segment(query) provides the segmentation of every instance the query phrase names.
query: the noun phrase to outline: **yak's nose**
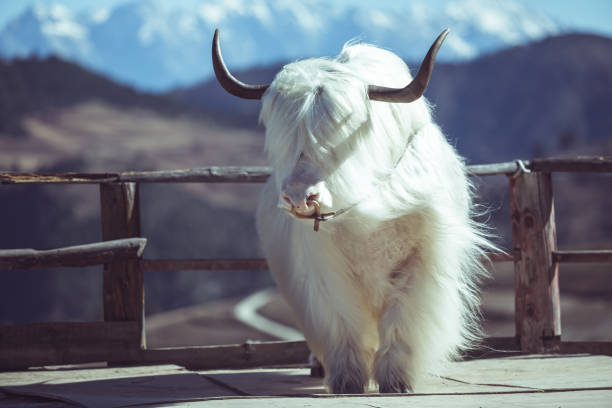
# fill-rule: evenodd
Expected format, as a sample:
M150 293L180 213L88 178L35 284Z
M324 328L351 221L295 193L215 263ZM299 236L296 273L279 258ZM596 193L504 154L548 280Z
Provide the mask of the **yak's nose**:
M309 194L308 196L301 199L292 198L287 193L282 193L281 198L283 202L283 207L290 207L290 209L301 215L310 215L314 213L315 209L313 202L319 198L319 194Z

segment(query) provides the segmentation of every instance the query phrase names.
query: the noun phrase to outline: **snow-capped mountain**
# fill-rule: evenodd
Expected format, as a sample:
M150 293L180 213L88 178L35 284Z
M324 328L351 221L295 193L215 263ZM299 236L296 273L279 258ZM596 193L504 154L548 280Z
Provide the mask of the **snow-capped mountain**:
M443 28L450 27L452 33L439 55L440 60L452 61L469 59L485 53L509 46L523 43L562 31L561 26L550 18L511 1L459 0L449 2L442 9L434 9L424 1L416 1L392 8L334 7L321 0L299 1L277 0L194 0L187 2L162 2L158 0L143 0L121 4L111 9L94 9L76 14L61 4L61 0L51 7L34 6L7 24L0 34L0 56L11 58L34 54L42 56L53 54L106 74L119 81L147 90L162 90L181 85L188 85L211 76L210 46L214 28L222 29L222 43L227 63L234 69L317 55L336 55L346 41L352 39L367 41L392 50L411 62L420 60L435 37Z

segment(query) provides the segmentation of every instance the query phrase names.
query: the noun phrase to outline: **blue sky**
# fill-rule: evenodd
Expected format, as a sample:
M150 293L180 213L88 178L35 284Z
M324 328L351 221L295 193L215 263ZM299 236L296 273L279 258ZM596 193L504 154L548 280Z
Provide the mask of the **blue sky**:
M514 0L552 17L562 23L567 27L581 31L597 33L612 36L612 0ZM135 0L0 0L0 28L19 14L26 8L34 4L48 4L61 3L76 11L100 7L106 7ZM376 4L391 8L397 7L406 1L388 0L377 0ZM373 4L372 0L335 0L333 4L353 4L360 3L366 5ZM185 7L201 1L199 0L180 0L180 5ZM443 5L453 0L429 0L428 3ZM172 2L175 6L179 1Z

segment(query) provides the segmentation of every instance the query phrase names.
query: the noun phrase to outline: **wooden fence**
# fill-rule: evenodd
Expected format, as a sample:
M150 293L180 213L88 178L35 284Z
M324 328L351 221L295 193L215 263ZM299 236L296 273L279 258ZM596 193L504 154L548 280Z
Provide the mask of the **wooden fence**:
M148 270L199 269L206 270L231 269L268 269L264 259L141 259L147 240L140 238L139 183L199 183L240 183L263 182L269 177L270 169L263 167L210 167L188 170L86 174L72 173L54 174L0 173L0 184L80 184L99 184L103 243L44 251L26 250L0 250L0 270L104 264L103 289L104 322L44 323L0 326L0 369L7 370L35 366L70 364L105 361L114 364L142 364L171 363L201 369L249 367L306 363L309 353L305 342L261 342L230 345L149 349L146 345L144 307L144 273ZM572 159L545 159L470 166L470 174L479 176L506 175L509 179L513 248L505 254L494 255L493 261L513 261L515 266L516 336L507 338L487 338L473 355L491 354L491 349L527 353L588 353L612 355L612 342L565 342L561 340L561 330L558 276L558 264L565 262L612 262L612 250L586 251L558 251L556 246L555 223L551 172L570 172L612 173L612 158L596 157L581 157Z

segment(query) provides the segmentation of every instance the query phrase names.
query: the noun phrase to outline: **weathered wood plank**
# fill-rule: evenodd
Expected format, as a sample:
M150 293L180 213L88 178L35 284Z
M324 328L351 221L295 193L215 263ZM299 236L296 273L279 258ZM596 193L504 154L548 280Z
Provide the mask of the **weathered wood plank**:
M0 270L18 270L55 267L78 267L101 264L126 259L141 258L147 240L143 237L117 240L46 250L22 249L0 250Z
M28 173L6 172L0 174L0 184L62 184L66 183L77 184L94 184L117 181L120 173Z
M200 168L154 171L137 171L117 173L24 173L11 172L0 173L0 184L64 184L68 183L75 184L92 184L125 182L148 183L171 183L175 182L186 183L214 183L218 182L229 183L240 183L265 182L271 173L271 168L262 166L213 166Z
M612 356L612 341L583 341L567 342L563 341L565 342L561 342L557 345L559 354L581 354L585 353L599 355L603 355Z
M142 351L139 363L149 363L154 364L169 363L181 365L194 369L227 369L301 364L307 365L309 356L309 350L305 341L275 341L273 342L249 342L242 344L211 346L162 348L148 349ZM520 353L520 346L516 338L486 338L478 347L466 354L466 357L489 357Z
M583 263L591 262L596 263L603 263L612 262L612 250L590 250L558 251L558 250L553 252L553 261L559 263L572 263L570 262Z
M191 369L239 368L297 364L306 364L310 353L306 342L302 341L282 342L249 342L241 344L214 346L161 348L141 350L141 362L153 364L168 363L181 365Z
M213 166L200 168L144 172L140 171L116 173L50 173L46 174L9 172L0 173L0 184L12 184L35 183L47 184L52 183L82 183L89 184L119 182L143 182L147 183L160 182L168 183L173 182L181 182L214 183L219 182L230 183L265 182L271 173L271 168L262 166ZM556 158L537 159L522 161L526 168L533 171L554 172L575 172L612 173L612 157L596 157ZM468 166L468 173L473 176L510 175L519 170L518 162L505 162L501 163L483 164Z
M168 271L181 270L267 270L268 266L265 259L160 259L156 260L150 259L141 259L141 267L145 270L164 270Z
M140 172L127 172L119 174L119 180L123 182L182 182L213 183L219 182L228 183L265 182L271 174L271 168L259 166L228 166L220 167L214 166L201 168L162 171Z
M176 364L195 369L234 369L241 368L298 365L307 365L309 354L308 346L305 341L276 341L274 342L249 342L242 344L190 347L159 348L142 350L136 363L145 364ZM487 337L476 347L463 355L467 359L491 358L503 356L523 355L527 353L520 350L521 344L517 337ZM552 339L546 339L547 350L560 354L571 354L586 353L604 355L612 355L612 342L562 342Z
M612 157L600 156L579 156L571 158L547 158L528 160L522 161L527 169L536 172L565 172L598 173L612 173ZM483 176L498 175L502 174L511 175L520 169L517 161L509 162L474 165L468 166L468 171L470 175Z
M471 176L487 176L498 175L511 174L517 171L518 167L516 162L503 162L501 163L483 164L475 165L471 165L467 167L468 173Z
M137 321L125 322L67 322L41 323L5 326L0 326L0 370L8 370L25 368L33 366L71 364L113 360L120 361L138 359L138 355L131 351L130 342L140 331Z
M268 270L268 265L266 259L141 259L140 263L142 269L146 271L161 270L169 271L188 270ZM509 250L505 253L497 253L489 255L489 261L494 262L510 262L519 259L520 255L517 251Z
M510 178L510 199L513 246L521 252L520 260L515 261L515 310L516 334L520 341L522 352L541 352L546 351L544 340L559 338L561 334L558 276L558 264L553 262L552 254L556 249L554 206L552 192L552 181L550 173L522 173L517 177Z
M144 276L139 260L120 260L105 264L103 279L103 293L104 321L137 321L141 329L139 335L132 339L131 345L135 348L146 347L146 342L144 320ZM104 240L113 240L140 236L139 188L136 183L110 183L100 185L102 235Z
M105 361L133 364L151 364L172 363L195 369L234 369L241 368L298 365L307 365L309 353L307 345L304 341L282 342L268 342L213 346L142 349L133 349L131 340L141 331L137 322L129 322L48 323L8 326L0 326L0 370L20 369L33 366L71 364ZM519 350L520 344L516 338L486 338L480 346L465 355L467 359L486 358L524 354ZM612 342L556 342L548 348L559 354L587 353L605 355L612 355Z
M161 270L169 271L186 270L268 270L268 265L266 259L141 259L140 263L142 269L146 271ZM495 253L488 256L490 262L510 262L517 259L521 254L513 250L509 250L504 253Z
M608 156L577 156L579 157L567 158L550 158L534 159L530 161L527 167L532 171L545 172L578 172L601 173L608 173L612 172L612 157Z

